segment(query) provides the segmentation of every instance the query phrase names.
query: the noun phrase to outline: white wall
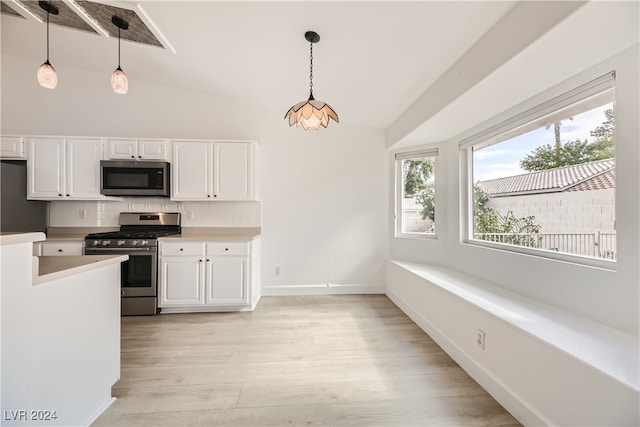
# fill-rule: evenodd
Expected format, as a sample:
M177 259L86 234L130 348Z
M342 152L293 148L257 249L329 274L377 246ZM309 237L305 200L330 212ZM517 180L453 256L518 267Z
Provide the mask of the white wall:
M489 123L496 123L612 70L616 70L616 181L616 221L618 237L618 258L616 271L607 270L480 247L462 243L460 176L464 166L459 160L458 141L485 128L488 124L475 127L440 145L440 161L444 161L444 178L441 174L436 183L447 183L436 189L436 194L446 192L446 200L441 201L440 209L446 211L447 215L437 215L438 240L410 240L390 237L390 259L426 262L446 265L564 310L634 334L638 334L639 302L639 276L640 245L638 238L640 211L638 192L640 166L638 162L640 134L638 127L639 107L639 87L638 44L572 77L492 119Z
M18 57L2 54L1 127L2 134L231 139L255 140L259 142L261 170L258 177L262 196L263 264L263 284L295 288L299 285L316 284L356 284L379 288L384 282L384 265L387 255L388 214L386 204L388 187L386 178L387 158L383 132L373 129L332 123L326 130L310 131L288 127L283 117L288 105L283 105L282 111L263 109L257 105L130 80L130 92L124 97L111 92L108 76L56 64L60 85L53 91L39 87L34 77L38 64ZM218 225L215 219L208 218L204 225ZM279 277L273 274L277 265L282 273Z
M458 149L458 140L482 130L487 124L470 129L459 136L438 145L439 159L436 182L436 218L437 240L390 238L390 258L404 261L440 264L479 279L476 285L487 292L498 292L481 281L485 281L538 307L535 313L544 313L542 320L521 311L512 312L522 322L550 329L546 333L564 329L563 323L553 324L554 317L563 317L587 331L603 331L603 354L617 354L621 349L609 343L622 336L631 343L625 357L629 364L611 363L632 381L633 385L625 384L609 375L598 363L585 363L563 349L548 342L546 335L540 337L496 316L494 312L458 298L452 293L390 263L387 273L387 294L510 412L526 425L638 425L637 344L639 311L640 217L640 176L639 81L638 44L564 81L491 120L494 124L614 69L616 73L616 219L618 239L618 260L614 271L467 244L462 241L465 227L461 214L461 177L466 168ZM582 336L568 334L568 341L588 354L593 351ZM477 327L486 332L486 348L482 351L474 344ZM390 195L389 203L392 216L394 200ZM394 176L390 171L389 180L393 190ZM393 152L388 161L393 164Z

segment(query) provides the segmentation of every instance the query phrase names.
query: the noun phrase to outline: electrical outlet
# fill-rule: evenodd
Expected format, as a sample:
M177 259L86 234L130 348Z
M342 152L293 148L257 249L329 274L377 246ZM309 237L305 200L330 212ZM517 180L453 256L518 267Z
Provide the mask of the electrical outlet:
M476 343L479 348L483 350L485 349L485 333L483 330L479 329L477 329Z
M280 276L280 268L279 266L275 267L274 272L274 273L276 277Z
M82 219L86 219L87 215L87 213L86 209L80 209L79 214L79 218Z
M193 212L191 211L187 211L187 219L192 220L193 218Z

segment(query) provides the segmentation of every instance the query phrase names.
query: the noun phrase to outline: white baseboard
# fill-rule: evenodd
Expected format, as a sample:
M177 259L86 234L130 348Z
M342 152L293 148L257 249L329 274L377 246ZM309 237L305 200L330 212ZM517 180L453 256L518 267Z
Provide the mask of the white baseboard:
M262 296L281 296L304 295L321 295L344 294L385 294L385 289L384 285L367 285L345 284L314 284L310 285L278 286L263 286L262 291Z
M386 295L412 320L426 333L473 378L503 406L525 426L531 426L552 425L551 421L537 411L516 393L504 384L500 379L496 377L445 335L436 326L415 310L406 302L391 291L387 290Z

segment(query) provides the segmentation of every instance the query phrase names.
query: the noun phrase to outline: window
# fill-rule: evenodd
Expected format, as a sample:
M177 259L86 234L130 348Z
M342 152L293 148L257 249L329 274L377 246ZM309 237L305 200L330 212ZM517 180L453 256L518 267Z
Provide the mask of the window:
M460 143L469 164L467 185L469 225L467 242L555 258L580 257L612 261L616 260L615 199L615 140L614 73L610 73L514 117Z
M426 150L396 154L396 193L397 197L396 208L396 236L409 237L435 237L435 182L437 149Z

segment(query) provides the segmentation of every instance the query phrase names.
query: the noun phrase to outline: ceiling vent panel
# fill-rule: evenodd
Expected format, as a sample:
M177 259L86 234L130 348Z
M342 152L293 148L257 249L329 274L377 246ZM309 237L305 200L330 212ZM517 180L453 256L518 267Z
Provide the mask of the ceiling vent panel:
M0 13L3 14L17 17L25 19L22 15L12 8L6 1L2 1L0 4Z
M50 23L61 26L75 29L97 34L97 33L91 26L66 4L62 1L58 0L50 1L50 3L57 7L59 11L58 15L51 14L49 17ZM41 21L46 22L47 16L46 11L42 9L37 1L20 1L19 3L33 15L38 17Z
M118 29L111 21L113 15L117 15L129 22L129 29L121 32L121 39L164 48L162 44L151 31L134 10L126 9L108 5L87 1L77 0L75 3L82 8L112 37L118 37Z
M91 33L109 37L118 37L118 29L112 22L112 17L116 15L126 20L129 25L127 30L121 31L120 35L121 39L170 50L175 54L175 51L138 4L132 4L132 9L98 3L93 1L79 0L50 0L48 1L59 9L59 15L50 14L49 19L51 24L84 31ZM38 1L30 0L0 0L2 14L29 20L38 20L46 23L47 13L39 5Z

